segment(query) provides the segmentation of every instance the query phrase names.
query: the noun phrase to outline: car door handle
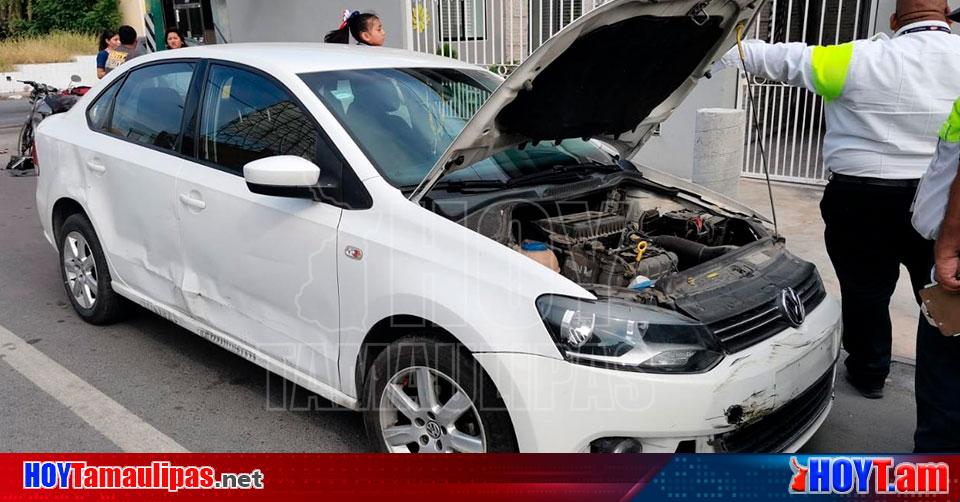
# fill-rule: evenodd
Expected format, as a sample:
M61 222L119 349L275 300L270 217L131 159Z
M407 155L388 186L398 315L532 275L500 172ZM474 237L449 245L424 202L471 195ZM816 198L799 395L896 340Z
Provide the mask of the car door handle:
M99 160L94 159L86 161L86 167L91 171L98 173L104 173L106 170L106 168Z
M206 203L202 200L192 197L187 194L180 194L179 196L180 202L189 207L197 210L201 210L205 209Z

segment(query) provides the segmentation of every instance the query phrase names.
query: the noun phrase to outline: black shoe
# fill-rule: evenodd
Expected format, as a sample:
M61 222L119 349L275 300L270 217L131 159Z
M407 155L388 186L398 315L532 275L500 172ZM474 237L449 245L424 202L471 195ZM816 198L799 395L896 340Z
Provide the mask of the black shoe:
M845 375L847 381L864 397L870 399L879 399L883 398L883 390L884 386L883 383L877 384L864 382L847 372Z

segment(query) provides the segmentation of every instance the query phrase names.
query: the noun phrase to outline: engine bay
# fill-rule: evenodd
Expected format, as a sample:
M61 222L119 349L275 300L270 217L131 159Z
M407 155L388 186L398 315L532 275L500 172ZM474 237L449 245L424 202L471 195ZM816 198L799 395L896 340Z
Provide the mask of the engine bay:
M514 201L466 219L465 224L545 265L600 296L610 296L622 293L655 292L651 287L659 280L718 258L770 235L764 226L753 218L718 214L694 203L673 196L635 187L621 187L571 200L556 200L548 202Z

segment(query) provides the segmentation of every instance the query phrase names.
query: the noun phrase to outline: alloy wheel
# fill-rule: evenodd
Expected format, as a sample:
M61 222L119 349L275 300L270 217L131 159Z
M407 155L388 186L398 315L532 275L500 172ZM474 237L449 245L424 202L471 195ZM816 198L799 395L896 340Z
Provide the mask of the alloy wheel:
M66 284L76 303L84 309L92 309L97 302L98 280L98 275L94 256L89 244L81 233L74 231L65 236L63 248L63 262Z
M471 398L452 378L432 368L421 366L414 366L402 370L389 379L381 395L379 417L382 438L388 450L395 453L481 453L487 451L487 447L481 418Z

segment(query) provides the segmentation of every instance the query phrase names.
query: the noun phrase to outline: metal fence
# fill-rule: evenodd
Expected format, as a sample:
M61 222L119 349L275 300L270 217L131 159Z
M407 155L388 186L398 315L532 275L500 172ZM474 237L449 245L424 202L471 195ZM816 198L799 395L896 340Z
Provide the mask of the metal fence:
M807 90L751 77L753 81L759 121L755 125L744 83L738 101L747 111L748 118L743 175L747 177L763 177L763 168L758 140L762 138L767 152L771 178L783 181L818 184L825 184L827 174L823 166L821 152L824 129L823 100ZM843 43L864 35L864 18L870 3L859 0L771 0L763 8L751 34L755 38L773 42L802 42L819 45Z
M412 8L414 50L448 56L485 67L503 75L507 74L554 34L574 20L609 0L410 0ZM748 118L743 175L748 177L763 176L757 139L763 138L768 154L771 177L778 180L807 183L825 183L825 174L821 158L822 137L824 128L822 100L810 92L776 83L754 80L759 116L759 135L754 128L752 115L744 88L738 95L739 106L746 109ZM820 44L842 43L863 35L863 17L869 5L869 0L771 0L764 5L750 35L771 42L801 42Z
M413 28L413 50L447 56L485 67L501 74L507 74L554 34L584 14L609 0L411 0Z

